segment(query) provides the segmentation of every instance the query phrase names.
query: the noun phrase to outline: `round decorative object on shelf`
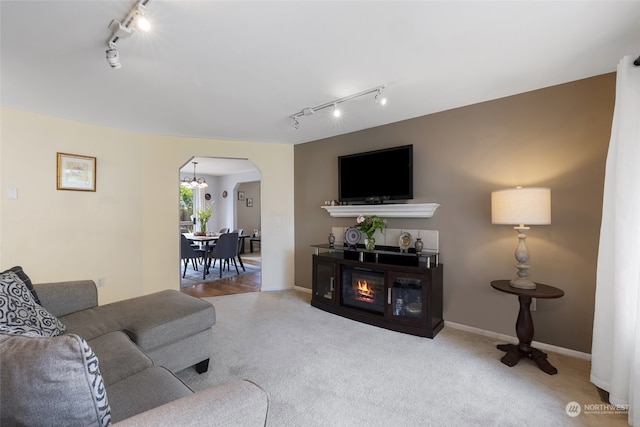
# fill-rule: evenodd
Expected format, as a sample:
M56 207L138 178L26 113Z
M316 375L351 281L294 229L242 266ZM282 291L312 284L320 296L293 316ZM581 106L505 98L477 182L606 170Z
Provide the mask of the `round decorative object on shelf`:
M207 201L211 199L211 195L208 193L206 193L205 196L205 200L207 200Z
M401 252L404 253L408 252L408 250L411 245L412 238L411 234L407 232L402 232L399 238L399 247Z
M421 239L422 238L417 238L415 244L416 255L417 254L421 254L421 253L423 249L423 243Z
M328 241L331 247L333 247L335 243L335 235L332 233L330 233L328 237Z
M415 315L421 314L422 310L422 306L420 302L416 302L408 304L405 306L405 310L409 313Z
M355 247L357 245L361 238L361 232L358 228L354 227L350 227L346 230L345 235L345 241L347 245Z
M226 198L228 194L226 190L222 192L222 197L225 198Z

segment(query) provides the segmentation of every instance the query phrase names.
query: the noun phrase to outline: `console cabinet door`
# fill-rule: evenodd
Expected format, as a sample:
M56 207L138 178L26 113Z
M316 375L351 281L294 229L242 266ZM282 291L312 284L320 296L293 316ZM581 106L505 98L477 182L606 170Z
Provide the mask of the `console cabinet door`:
M388 297L388 313L391 318L398 321L419 322L424 322L427 317L428 302L425 299L429 293L425 291L428 285L428 274L415 274L390 270L388 273L387 289Z
M316 259L315 258L313 265L313 298L320 301L324 300L329 303L335 301L336 295L336 264L332 262L326 262Z

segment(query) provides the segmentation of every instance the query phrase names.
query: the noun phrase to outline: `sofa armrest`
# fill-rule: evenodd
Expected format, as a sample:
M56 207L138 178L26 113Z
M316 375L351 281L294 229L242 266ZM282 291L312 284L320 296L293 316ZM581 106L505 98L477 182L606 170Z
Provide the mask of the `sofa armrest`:
M124 420L114 425L121 426L176 426L180 425L197 426L265 426L267 417L269 403L267 394L264 390L252 382L246 380L227 383L196 392L192 395L179 399Z
M79 281L72 281L52 283L34 284L34 288L41 302L41 305L52 314L57 317L98 306L97 289L95 283L91 280L81 280Z

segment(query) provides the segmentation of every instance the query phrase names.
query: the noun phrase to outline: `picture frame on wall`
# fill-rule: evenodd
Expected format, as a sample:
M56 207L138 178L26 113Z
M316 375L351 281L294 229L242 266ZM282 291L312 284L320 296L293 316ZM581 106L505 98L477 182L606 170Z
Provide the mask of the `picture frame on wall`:
M57 152L57 190L85 191L96 192L96 157L63 153Z
M238 200L240 201L244 201L245 199L245 193L242 191L238 191Z
M246 206L249 207L253 207L253 199L251 198L247 198L246 201Z

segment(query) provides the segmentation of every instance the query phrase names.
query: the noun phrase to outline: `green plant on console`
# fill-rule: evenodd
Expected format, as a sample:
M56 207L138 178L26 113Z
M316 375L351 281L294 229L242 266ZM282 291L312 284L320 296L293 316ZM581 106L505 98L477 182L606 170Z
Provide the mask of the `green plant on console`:
M357 224L354 226L359 229L366 234L368 239L372 239L374 234L378 230L383 231L386 227L386 220L381 219L378 215L362 216L362 215L357 217Z

